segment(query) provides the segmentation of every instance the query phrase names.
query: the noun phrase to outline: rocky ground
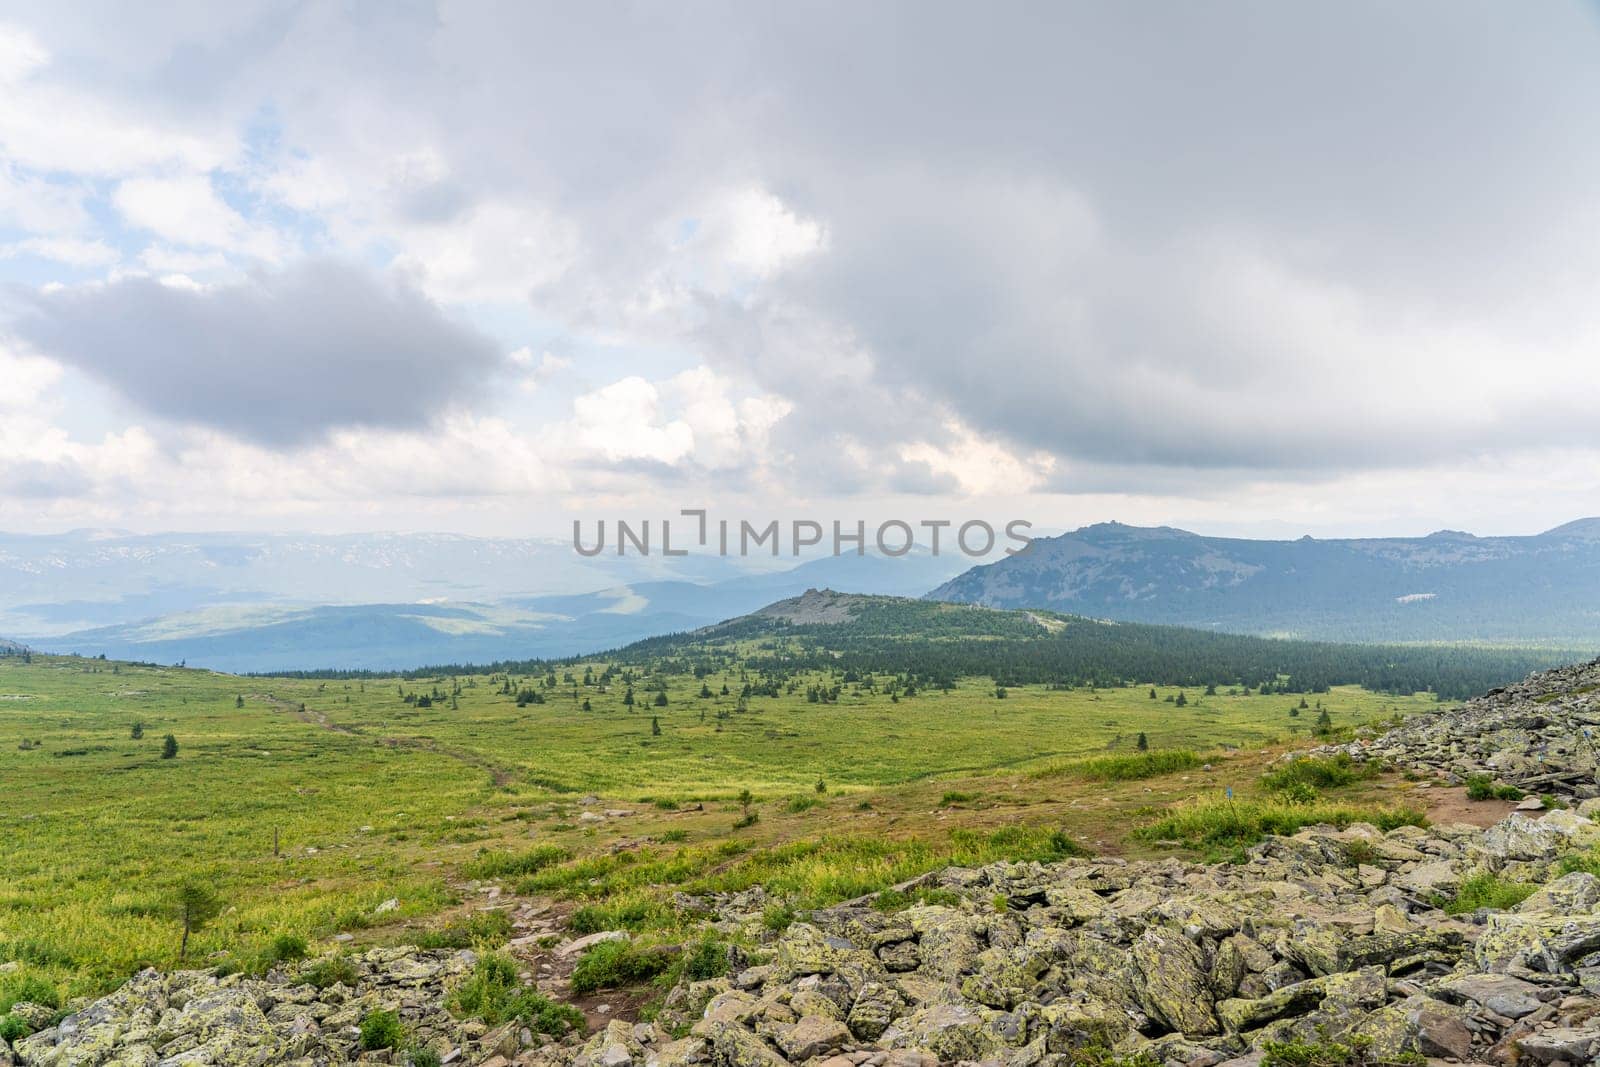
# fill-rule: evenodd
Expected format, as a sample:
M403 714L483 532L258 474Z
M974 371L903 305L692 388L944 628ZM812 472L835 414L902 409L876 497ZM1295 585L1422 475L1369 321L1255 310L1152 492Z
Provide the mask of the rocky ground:
M54 1026L17 1042L8 1054L0 1041L0 1067L12 1064L82 1067L101 1064L127 1065L182 1064L347 1063L360 1057L360 1023L374 1010L393 1010L415 1033L418 1044L488 1053L519 1034L493 1034L480 1022L456 1020L445 1008L449 990L466 976L476 959L471 952L433 953L407 949L380 949L349 958L348 978L320 989L301 979L317 965L276 970L259 979L235 975L220 978L214 971L142 972L112 994L73 1013Z
M1432 773L1441 772L1461 779L1480 773L1527 792L1584 799L1600 796L1600 750L1596 735L1600 728L1600 660L1533 674L1524 682L1498 689L1458 707L1416 717L1376 738L1359 740L1342 747L1354 757Z
M1600 891L1595 756L1585 731L1600 721L1600 662L1555 671L1343 748L1352 755L1459 782L1482 774L1570 806L1516 813L1492 826L1315 828L1255 845L1239 863L1095 860L943 870L902 888L899 911L862 901L810 913L777 936L765 930L760 889L724 899L685 901L718 915L713 927L731 943L727 976L678 984L650 1023L615 1018L593 1034L543 1035L517 1021L494 1028L448 1011L449 994L475 967L472 954L383 949L354 958L358 973L322 989L306 983L307 967L282 968L260 979L193 972L142 975L0 1054L25 1065L338 1063L361 1060L587 1067L925 1067L966 1062L1024 1067L1138 1065L1336 1067L1366 1063L1478 1062L1556 1066L1600 1063ZM360 1022L378 1008L397 1011L414 1051L360 1051ZM1514 906L1448 913L1464 886L1523 887ZM533 964L521 978L555 992L548 964Z

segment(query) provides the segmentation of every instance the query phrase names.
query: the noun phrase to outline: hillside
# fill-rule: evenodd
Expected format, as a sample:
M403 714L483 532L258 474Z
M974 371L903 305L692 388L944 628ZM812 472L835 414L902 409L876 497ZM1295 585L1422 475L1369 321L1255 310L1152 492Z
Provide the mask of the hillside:
M1010 608L1043 608L1122 620L1191 626L1234 632L1336 640L1526 642L1594 648L1600 640L1600 519L1581 519L1531 537L1480 537L1449 530L1418 538L1271 541L1208 537L1173 528L1142 528L1107 522L1036 542L1028 553L974 568L928 593L928 599Z
M667 655L714 664L736 653L753 666L776 671L821 669L908 674L936 686L964 676L990 676L998 685L1041 684L1120 686L1133 681L1194 687L1233 686L1289 692L1317 692L1331 685L1358 684L1375 691L1405 693L1430 690L1447 699L1462 698L1525 676L1530 671L1575 658L1575 653L1462 647L1407 647L1261 638L1180 627L1106 621L1047 611L998 609L941 602L812 590L751 614L690 633L647 639L614 653L621 662L644 662Z

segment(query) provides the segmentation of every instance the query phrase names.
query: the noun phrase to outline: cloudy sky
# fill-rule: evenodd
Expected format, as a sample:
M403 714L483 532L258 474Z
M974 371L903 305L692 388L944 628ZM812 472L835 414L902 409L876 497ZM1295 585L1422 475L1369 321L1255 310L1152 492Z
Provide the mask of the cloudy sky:
M813 3L53 3L0 3L0 528L443 530L490 534L563 533L573 518L702 506L751 515L1025 517L1048 529L1112 518L1237 533L1532 532L1600 508L1600 16L1582 3Z

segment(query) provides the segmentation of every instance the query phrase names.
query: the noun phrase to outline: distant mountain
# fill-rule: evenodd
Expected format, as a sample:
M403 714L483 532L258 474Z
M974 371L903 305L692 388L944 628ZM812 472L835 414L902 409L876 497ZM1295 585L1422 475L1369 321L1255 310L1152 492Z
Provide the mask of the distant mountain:
M946 686L959 677L992 676L998 688L1022 684L1119 685L1151 683L1189 687L1244 686L1262 692L1319 692L1332 685L1360 684L1376 691L1407 693L1430 690L1445 699L1471 696L1577 657L1571 650L1459 646L1448 648L1275 639L1171 626L1109 621L1040 610L1002 610L978 606L812 589L746 615L691 632L654 637L608 654L607 660L647 666L665 656L684 659L717 671L739 664L769 681L804 669L836 672L843 681L889 674L922 688Z
M1042 608L1112 619L1191 626L1231 632L1337 640L1527 642L1590 649L1600 647L1600 519L1588 517L1530 537L1482 537L1446 530L1419 538L1270 541L1208 537L1173 528L1142 528L1107 522L1035 542L1027 553L972 569L926 594L929 599L1008 608Z
M896 559L870 555L826 557L778 573L746 575L706 584L683 581L644 581L583 593L505 597L497 600L435 599L411 603L313 604L252 600L240 603L215 603L108 626L93 627L31 639L43 649L164 663L180 662L231 672L336 669L402 670L433 664L459 664L572 655L616 647L648 636L692 629L753 610L775 598L789 596L819 584L866 592L913 596L962 569L959 557L933 557L923 552Z
M45 536L0 533L0 632L31 637L125 624L222 605L378 604L433 599L484 601L519 595L577 593L630 582L675 579L710 583L741 574L733 562L713 557L580 557L567 542L551 539L492 539L443 534L371 534L339 535L192 533L145 535L95 530Z

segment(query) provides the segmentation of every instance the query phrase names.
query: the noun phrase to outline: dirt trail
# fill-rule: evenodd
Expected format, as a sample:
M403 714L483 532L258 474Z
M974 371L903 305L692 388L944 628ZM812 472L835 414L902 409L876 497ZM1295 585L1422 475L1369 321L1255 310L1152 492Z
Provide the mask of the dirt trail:
M512 769L502 766L471 750L440 744L432 738L388 735L375 735L360 727L334 721L327 714L304 703L280 699L269 693L254 693L248 697L264 703L275 710L287 712L307 724L347 736L364 738L387 747L425 751L448 757L489 775L496 786L504 786L512 782L516 774Z

